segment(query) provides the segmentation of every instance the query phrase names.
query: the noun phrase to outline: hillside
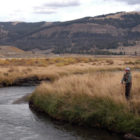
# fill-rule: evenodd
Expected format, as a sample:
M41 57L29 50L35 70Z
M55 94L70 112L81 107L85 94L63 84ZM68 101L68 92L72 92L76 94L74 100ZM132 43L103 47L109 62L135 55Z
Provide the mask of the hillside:
M12 45L24 50L32 50L36 49L45 50L50 50L55 53L76 53L99 54L117 54L128 53L126 48L137 48L128 50L133 50L133 53L140 53L139 44L140 46L140 13L136 12L129 12L131 13L122 12L113 14L103 15L95 17L87 17L71 21L63 22L56 22L52 23L42 22L34 23L14 22L10 22L6 23L2 22L0 24L0 45Z
M36 50L36 52L32 51L25 51L21 49L17 48L13 46L0 46L0 58L32 58L39 57L43 57L46 55L43 55L44 51L43 52L40 50Z

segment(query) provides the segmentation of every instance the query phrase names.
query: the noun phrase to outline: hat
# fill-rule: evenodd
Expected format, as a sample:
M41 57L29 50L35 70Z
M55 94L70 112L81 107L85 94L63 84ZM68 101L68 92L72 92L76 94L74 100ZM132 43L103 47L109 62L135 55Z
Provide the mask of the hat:
M125 71L130 71L130 68L128 66L126 69L125 67Z

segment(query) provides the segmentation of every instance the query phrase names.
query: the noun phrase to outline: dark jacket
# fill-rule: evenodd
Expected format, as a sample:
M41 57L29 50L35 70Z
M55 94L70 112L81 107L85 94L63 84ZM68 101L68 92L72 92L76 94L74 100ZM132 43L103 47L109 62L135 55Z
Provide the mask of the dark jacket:
M126 72L128 73L125 73L121 81L121 83L123 83L127 84L132 83L132 77L131 72Z

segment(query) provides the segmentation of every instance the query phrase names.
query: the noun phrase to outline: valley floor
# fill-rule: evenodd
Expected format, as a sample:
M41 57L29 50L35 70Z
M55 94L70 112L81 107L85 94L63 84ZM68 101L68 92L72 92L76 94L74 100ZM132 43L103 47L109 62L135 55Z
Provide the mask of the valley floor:
M28 83L33 84L33 82L39 84L37 81L41 83L36 89L33 93L30 99L30 103L38 110L50 115L52 117L59 120L94 127L98 127L105 128L112 131L120 133L132 133L139 136L140 132L140 108L139 110L140 102L140 86L139 88L140 77L139 73L140 67L140 57L128 58L130 57L110 58L102 58L88 57L76 56L74 57L57 57L47 58L17 59L0 59L0 86L6 86L19 85L22 83ZM120 84L121 78L122 78L125 67L130 67L132 71L133 79L133 85L131 93L131 97L130 101L127 101L124 96L124 86Z

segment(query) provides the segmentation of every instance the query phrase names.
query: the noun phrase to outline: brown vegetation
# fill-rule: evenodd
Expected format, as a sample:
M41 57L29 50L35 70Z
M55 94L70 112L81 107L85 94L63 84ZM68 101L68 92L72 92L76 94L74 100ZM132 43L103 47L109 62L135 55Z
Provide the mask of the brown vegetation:
M56 57L54 58L47 58L41 59L37 58L33 59L0 59L0 68L1 66L0 73L0 85L12 85L16 82L20 81L24 79L26 80L35 79L40 81L43 80L48 80L53 81L60 78L61 77L70 75L74 74L78 74L93 73L97 71L118 71L122 70L127 66L125 65L132 67L130 68L134 70L140 68L139 64L140 60L139 58L113 58L115 59L109 58L104 58L84 57ZM133 64L131 63L129 62L133 62Z
M34 105L35 107L51 116L56 119L68 121L72 123L85 124L89 126L96 126L106 128L113 131L117 132L126 133L130 132L139 135L140 133L139 125L140 123L140 108L139 110L140 102L140 88L139 86L140 78L138 70L140 69L140 57L130 58L96 58L86 56L88 57L60 57L39 59L0 59L0 85L3 86L15 85L23 83L32 83L39 81L39 82L48 80L51 82L43 82L35 91L31 96L30 100ZM123 73L124 67L129 67L132 69L133 81L133 85L131 93L131 99L128 103L124 96L124 88L120 83Z
M134 78L133 87L131 94L132 99L129 101L126 100L124 94L124 87L122 86L120 81L122 77L123 73L121 72L95 72L90 74L78 75L73 75L61 78L53 83L42 83L34 92L31 97L30 101L33 106L38 110L50 115L52 117L59 120L68 121L68 122L82 124L94 127L100 127L108 129L115 132L124 133L133 133L137 135L140 135L140 130L139 126L140 122L140 108L139 110L140 102L140 97L139 93L140 89L139 85L140 79L138 73L133 73Z

